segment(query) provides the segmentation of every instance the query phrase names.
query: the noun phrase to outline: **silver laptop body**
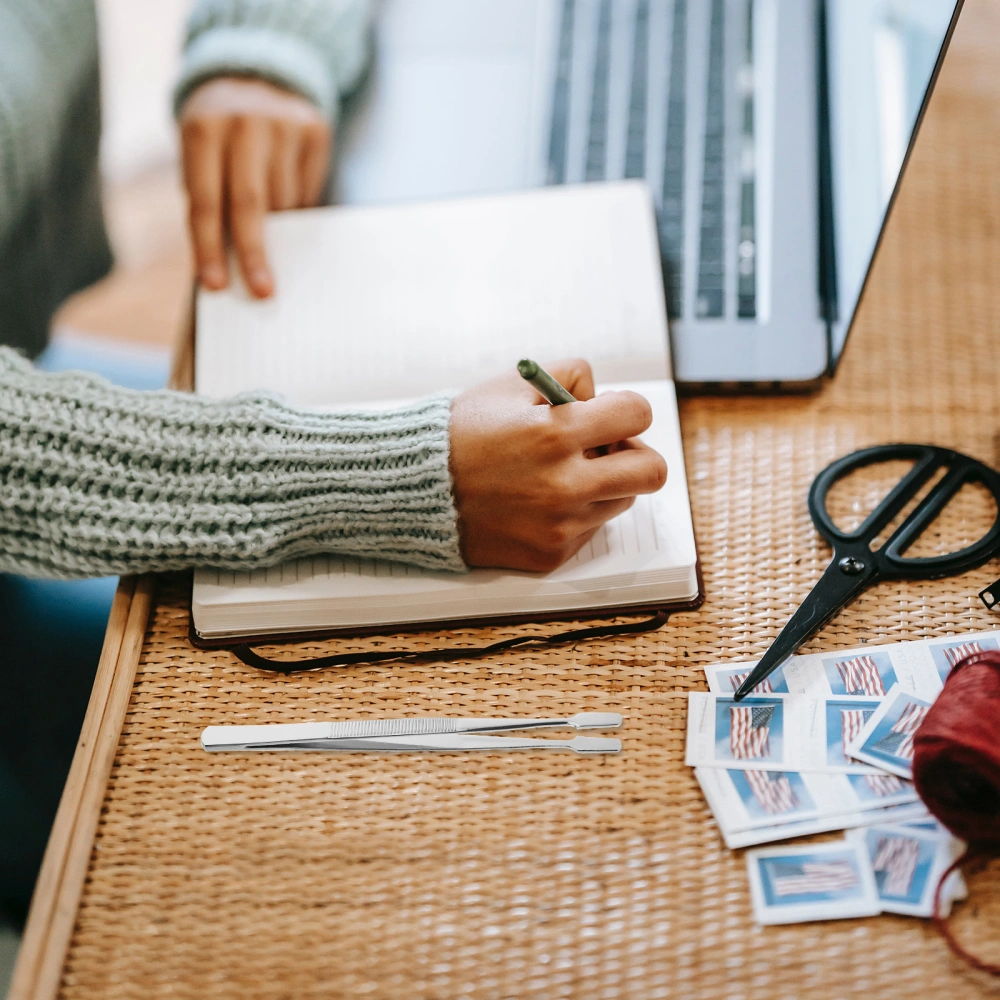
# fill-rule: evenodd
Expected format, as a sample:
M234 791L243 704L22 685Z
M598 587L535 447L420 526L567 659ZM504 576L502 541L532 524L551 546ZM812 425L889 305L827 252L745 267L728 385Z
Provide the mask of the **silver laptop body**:
M370 78L347 115L339 142L337 201L378 203L441 198L563 183L645 178L656 203L676 377L679 381L707 387L803 388L831 372L849 325L858 292L834 315L820 275L836 285L834 197L822 206L821 149L825 94L820 80L828 15L815 0L384 0L377 22L376 57ZM871 235L852 241L851 281L857 284L858 247L867 248L866 271L881 228L884 203ZM871 24L893 0L829 0L837 5L868 4ZM842 132L855 109L842 102L832 110ZM872 60L853 52L849 75L856 78ZM909 0L947 10L949 18L954 0ZM835 10L832 35L846 30ZM820 219L824 209L830 221L825 240Z

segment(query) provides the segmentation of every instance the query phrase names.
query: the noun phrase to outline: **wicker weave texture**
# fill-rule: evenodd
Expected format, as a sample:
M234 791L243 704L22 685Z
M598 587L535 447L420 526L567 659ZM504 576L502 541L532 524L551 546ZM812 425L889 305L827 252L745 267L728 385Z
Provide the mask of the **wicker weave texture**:
M752 924L743 856L725 850L683 756L686 691L703 690L705 664L759 655L819 575L829 556L806 514L805 495L813 476L826 462L859 446L899 440L934 441L1000 464L997 327L1000 310L1000 96L991 46L1000 35L1000 13L985 0L969 1L841 371L832 385L808 398L687 399L682 406L688 473L708 599L701 610L677 615L660 633L557 650L511 652L483 662L393 664L279 678L247 668L226 653L197 652L186 640L189 581L170 577L161 583L61 985L64 998L536 998L782 998L999 996L1000 987L959 965L926 922L894 917L769 929ZM599 710L621 711L624 751L616 758L587 759L565 754L454 755L206 755L197 745L201 727L214 724L435 714L536 716ZM951 581L881 585L843 612L807 648L814 650L996 627L974 595L1000 573L995 563ZM1000 864L971 875L971 898L956 911L957 935L984 956L1000 961ZM962 497L932 548L977 536L994 513L975 493ZM854 518L885 484L872 478L833 500L840 517ZM515 629L421 637L427 644L505 637ZM312 643L285 652L292 657L334 646Z

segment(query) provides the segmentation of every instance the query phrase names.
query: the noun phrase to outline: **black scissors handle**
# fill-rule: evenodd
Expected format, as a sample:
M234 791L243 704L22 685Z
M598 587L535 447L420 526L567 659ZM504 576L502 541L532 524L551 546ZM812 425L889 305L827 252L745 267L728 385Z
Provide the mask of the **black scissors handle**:
M1000 551L1000 474L978 461L954 451L929 445L882 445L853 453L832 463L818 475L809 492L808 507L816 528L833 547L833 560L815 586L735 693L735 700L741 700L854 597L880 579L933 578L959 573L981 564ZM979 482L991 492L999 511L990 530L974 544L942 556L907 558L904 554L964 484ZM897 459L914 460L913 467L857 528L849 532L839 529L830 517L826 502L829 491L835 483L860 467ZM870 545L942 467L946 472L908 515L881 548L873 552Z
M818 531L834 548L834 563L846 557L875 562L880 579L920 578L928 579L960 573L982 564L1000 550L1000 474L977 460L950 449L918 444L889 444L857 451L832 463L817 476L809 492L808 503L810 514ZM998 513L993 525L984 536L971 545L951 553L928 557L906 557L904 553L935 519L961 487L970 483L980 483L992 494ZM855 530L846 533L835 525L827 509L827 496L835 483L856 470L874 464L899 459L915 461L913 467ZM941 468L946 472L878 551L871 552L870 545Z

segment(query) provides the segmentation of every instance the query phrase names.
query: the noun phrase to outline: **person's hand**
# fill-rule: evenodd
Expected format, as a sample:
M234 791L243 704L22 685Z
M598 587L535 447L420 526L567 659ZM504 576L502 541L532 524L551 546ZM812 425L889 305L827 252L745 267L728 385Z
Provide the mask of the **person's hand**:
M545 366L580 401L551 407L515 371L462 393L453 401L450 427L451 467L463 558L469 566L545 571L555 568L576 553L606 521L632 506L636 495L655 492L664 485L668 471L660 454L633 438L649 428L652 417L648 401L632 391L604 393L595 398L590 365L577 359Z
M318 109L306 98L269 83L251 78L218 77L200 85L185 99L179 118L185 183L189 206L189 220L197 275L203 286L214 291L227 286L226 227L227 223L240 269L252 295L268 297L275 288L263 246L263 222L266 211L314 206L321 193L330 157L331 128Z

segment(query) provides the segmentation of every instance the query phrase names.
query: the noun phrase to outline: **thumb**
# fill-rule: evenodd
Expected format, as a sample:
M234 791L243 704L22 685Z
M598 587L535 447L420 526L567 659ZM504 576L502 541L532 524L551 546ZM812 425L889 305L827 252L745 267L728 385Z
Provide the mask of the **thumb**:
M568 358L542 364L546 371L551 375L578 400L588 400L593 398L595 393L593 375L590 364L583 358Z

